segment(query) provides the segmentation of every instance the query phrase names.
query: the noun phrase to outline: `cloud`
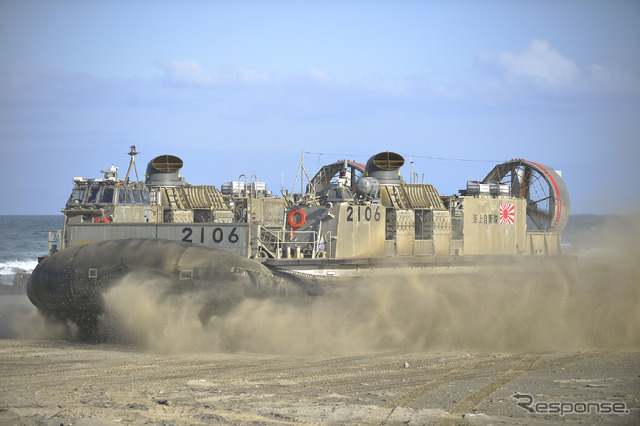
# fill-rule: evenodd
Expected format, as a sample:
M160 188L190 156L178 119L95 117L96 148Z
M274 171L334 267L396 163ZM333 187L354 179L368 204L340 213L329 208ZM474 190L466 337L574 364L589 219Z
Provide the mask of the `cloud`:
M331 76L326 72L322 70L313 68L309 72L309 76L312 80L324 82L332 81L333 80Z
M477 59L486 68L495 70L505 79L512 82L520 80L532 82L538 85L556 89L570 85L581 78L581 70L573 61L564 57L555 49L551 48L548 42L541 40L534 39L526 48L518 52L502 52L498 53L488 52L480 52Z
M493 52L481 51L476 54L476 63L481 70L493 77L478 86L484 91L512 95L523 95L520 91L513 92L514 88L529 88L529 94L541 93L555 93L584 96L637 96L640 92L640 80L625 71L615 69L599 64L593 64L581 68L571 59L562 55L559 51L550 46L549 42L542 40L534 39L524 48L515 52Z
M238 66L226 68L226 73L222 75L226 79L232 81L249 83L266 82L271 81L268 75L254 70Z
M173 84L179 85L201 87L211 87L222 84L241 83L257 83L268 82L270 79L268 75L251 69L239 66L233 66L225 67L218 71L204 68L199 63L194 60L173 60L159 58L155 60L155 65L164 72L162 79L166 82Z
M186 60L182 61L159 58L155 60L155 65L164 72L164 78L172 83L201 86L210 86L214 84L219 76L214 72L203 69L195 60Z
M562 102L639 99L640 83L637 77L628 72L597 64L581 67L545 41L533 40L519 51L481 52L476 56L478 68L464 74L449 73L445 78L432 73L393 77L370 74L348 81L317 67L286 75L272 75L263 71L241 66L207 68L195 60L155 59L158 75L152 78L104 78L53 68L12 69L0 67L0 122L9 125L20 117L46 117L51 120L77 113L78 109L89 110L112 108L118 113L122 107L138 108L178 108L182 111L206 111L209 116L255 119L274 116L299 118L360 117L395 111L422 113L427 110L476 108L485 105L521 105L545 99Z
M506 52L499 55L499 61L505 72L514 76L520 76L533 79L551 87L561 87L570 84L580 78L581 74L580 70L576 64L571 60L564 57L558 53L558 51L550 47L548 42L534 39L524 51L516 53L510 53Z

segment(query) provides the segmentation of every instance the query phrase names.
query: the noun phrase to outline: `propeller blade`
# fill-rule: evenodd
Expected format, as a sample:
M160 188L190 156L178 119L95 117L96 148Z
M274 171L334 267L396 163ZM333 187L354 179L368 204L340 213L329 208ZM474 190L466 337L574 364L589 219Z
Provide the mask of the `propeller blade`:
M525 198L529 192L529 189L531 177L531 167L525 165L524 172L524 176L522 184L520 188L519 198Z
M530 204L527 208L527 215L536 226L540 230L547 230L551 222L552 217L550 213L541 210L536 207L535 204Z

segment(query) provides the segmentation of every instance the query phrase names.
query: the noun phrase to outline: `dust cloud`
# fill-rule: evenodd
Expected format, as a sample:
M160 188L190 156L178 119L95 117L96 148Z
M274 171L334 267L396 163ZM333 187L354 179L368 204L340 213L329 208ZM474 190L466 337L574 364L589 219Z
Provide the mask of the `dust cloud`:
M598 348L625 349L640 348L640 317L638 288L620 281L613 289L606 269L596 268L592 276L578 274L578 280L563 271L526 271L528 277L520 277L510 270L493 270L466 276L411 277L401 276L348 283L335 294L316 300L308 306L286 306L273 302L246 301L230 315L212 324L223 332L221 343L234 350L281 352L336 352L398 350L442 350L523 351L572 350Z
M428 275L410 274L331 281L325 284L323 295L298 298L245 299L224 314L203 319L202 310L206 302L206 294L163 295L157 291L158 282L141 278L126 280L106 295L108 313L119 319L119 325L129 341L149 350L165 352L201 351L241 351L284 354L333 353L404 350L539 351L608 349L613 350L639 350L640 343L640 251L629 238L609 238L597 256L581 257L566 261L550 261L541 266L507 266L480 268L472 273ZM628 235L638 236L636 229Z
M69 339L74 337L76 330L65 323L48 318L38 313L27 297L26 295L2 295L0 298L0 338L5 339L15 338L26 339L48 339L52 340L61 339Z

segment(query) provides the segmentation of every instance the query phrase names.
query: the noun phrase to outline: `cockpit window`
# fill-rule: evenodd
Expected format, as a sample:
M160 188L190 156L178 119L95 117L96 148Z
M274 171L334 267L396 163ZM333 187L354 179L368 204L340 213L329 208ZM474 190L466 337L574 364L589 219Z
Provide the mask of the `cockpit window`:
M90 184L90 187L74 188L68 203L76 205L81 204L114 204L116 187L98 184ZM119 187L118 191L117 203L125 205L129 204L146 205L150 205L150 194L148 188L135 189Z
M146 205L150 205L150 199L149 190L145 188L146 189L142 189L141 192L142 204Z
M101 198L100 199L100 203L107 204L112 204L114 199L114 188L110 187L105 187L102 192Z
M92 204L97 202L98 196L100 190L100 186L95 185L90 188L86 203L90 203Z
M70 202L76 204L82 203L84 196L85 192L85 188L77 188L73 191Z
M120 188L118 192L118 203L121 204L132 204L133 202L133 197L132 193L130 189L122 188Z
M134 202L136 204L141 204L142 202L141 197L140 190L136 189L133 190Z
M141 189L133 189L133 195L135 203L136 204L149 205L150 203L149 190L145 188Z

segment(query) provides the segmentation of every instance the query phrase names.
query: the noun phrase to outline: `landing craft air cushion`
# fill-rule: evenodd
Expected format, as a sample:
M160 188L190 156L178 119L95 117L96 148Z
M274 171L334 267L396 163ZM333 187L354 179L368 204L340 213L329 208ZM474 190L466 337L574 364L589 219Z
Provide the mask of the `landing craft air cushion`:
M208 301L203 318L225 311L242 298L297 294L320 295L323 283L341 277L408 271L427 275L442 272L454 272L494 264L538 262L550 256L561 256L561 234L568 220L570 205L568 191L559 173L550 167L519 158L496 166L482 181L467 181L466 188L451 196L440 195L431 184L404 181L399 171L405 162L400 154L385 151L372 156L364 165L346 159L323 166L300 193L283 192L278 198L253 176L249 182L244 175L221 186L191 185L179 174L184 162L174 155L161 155L149 161L144 182L137 179L135 156L139 153L131 146L129 170L123 180L113 165L98 179L74 178L74 187L64 209L63 230L50 233L50 254L39 262L28 282L28 295L33 304L45 314L91 327L104 309L103 294L129 274L160 277L170 284L168 292L200 291ZM133 168L137 180L130 179Z

